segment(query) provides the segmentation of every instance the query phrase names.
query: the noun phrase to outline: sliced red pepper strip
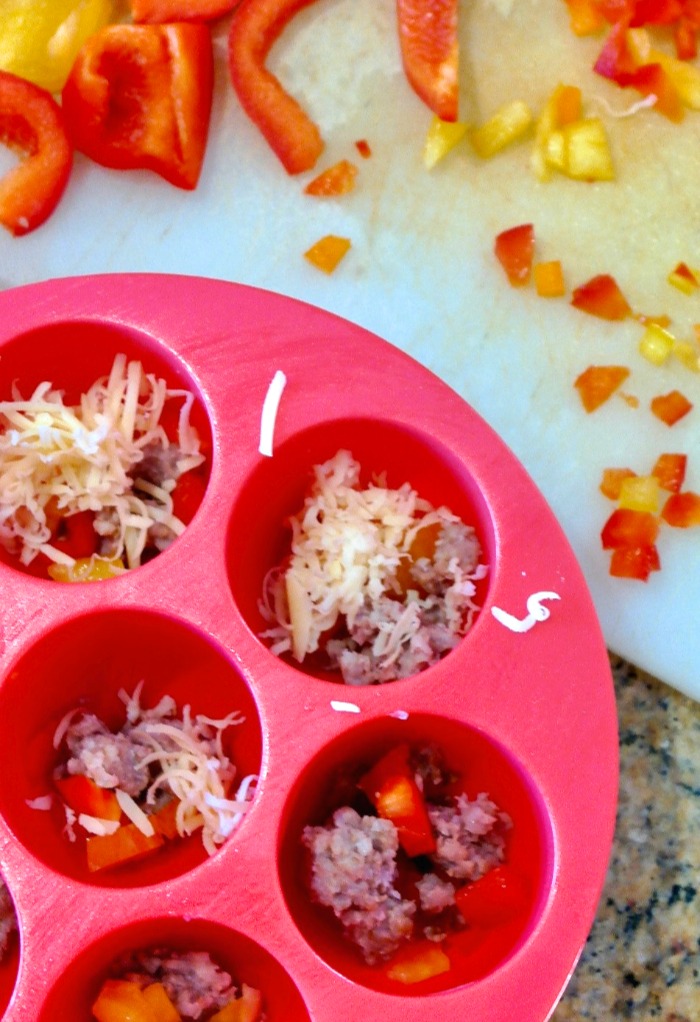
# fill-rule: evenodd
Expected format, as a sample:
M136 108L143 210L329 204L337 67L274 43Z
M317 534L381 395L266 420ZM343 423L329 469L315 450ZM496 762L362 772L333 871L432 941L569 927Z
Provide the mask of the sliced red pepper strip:
M672 494L666 502L661 512L661 516L666 523L674 527L685 528L700 525L700 495L690 491Z
M230 12L236 4L236 0L130 0L131 12L133 21L137 23L148 23L201 22L214 20Z
M651 474L657 478L662 489L675 493L680 491L685 477L687 462L687 455L679 453L663 453L658 458L652 469Z
M458 42L458 0L397 0L398 27L403 66L407 79L416 93L442 121L456 122L458 115L459 86L458 75L459 49Z
M584 408L587 413L593 412L609 398L630 375L629 369L623 366L590 366L580 374L574 382Z
M76 774L54 780L55 785L62 799L75 813L88 815L105 820L116 821L120 819L122 812L116 797L114 790L101 787L85 775Z
M464 919L470 925L488 928L502 924L526 909L528 900L526 890L522 878L508 866L502 865L493 868L481 878L458 889L455 895L456 905Z
M608 274L600 274L574 289L571 304L580 310L604 319L615 320L622 320L631 314L632 310L614 278Z
M213 57L210 31L204 24L181 24L169 25L110 25L90 38L79 53L62 93L62 101L70 136L78 149L100 164L117 169L150 169L181 189L193 189L197 184L205 152L213 92Z
M296 100L287 93L279 81L264 65L272 46L287 24L297 12L310 5L315 0L242 0L233 14L228 41L229 67L233 87L245 112L260 130L288 173L295 174L311 169L315 164L324 147L318 128L306 114Z
M397 828L401 846L410 857L432 853L436 847L435 838L424 798L415 781L409 762L410 747L403 744L393 748L366 774L361 778L358 787L367 794L381 818L391 820Z
M614 577L636 579L642 581L647 581L651 572L660 570L661 565L657 549L655 545L640 547L620 547L613 550L610 563L609 574Z
M601 540L604 549L652 547L655 543L659 532L659 522L657 516L647 511L641 511L625 508L618 508L610 515L601 532Z
M0 179L0 223L15 236L26 234L42 224L55 209L66 187L73 162L72 147L67 136L63 112L50 93L28 81L0 70L0 142L20 156L20 162Z
M515 287L524 286L530 279L534 254L535 240L534 228L533 224L529 223L513 227L499 233L496 237L494 245L494 252L506 273L510 284Z

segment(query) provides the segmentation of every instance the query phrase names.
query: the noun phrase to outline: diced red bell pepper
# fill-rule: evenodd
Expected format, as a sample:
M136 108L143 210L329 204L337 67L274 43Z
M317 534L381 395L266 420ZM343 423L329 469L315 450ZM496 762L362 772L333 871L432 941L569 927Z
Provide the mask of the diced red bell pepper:
M56 531L51 540L51 545L71 557L78 559L88 558L97 553L99 537L95 530L94 525L95 513L87 510L60 518Z
M621 486L623 481L628 478L634 478L637 474L629 468L604 468L599 488L602 494L612 500L618 500L620 496Z
M315 0L241 0L233 14L228 41L229 67L233 87L245 112L260 130L288 173L295 174L312 169L325 146L318 129L294 98L286 92L279 81L265 66L265 61L272 46L287 24L297 12L310 5Z
M391 820L397 828L401 846L408 855L412 857L433 852L437 846L423 795L416 783L409 764L409 747L403 744L393 748L366 774L361 778L358 787L367 794L381 818Z
M607 366L590 366L578 376L574 383L586 412L591 413L606 401L630 375L630 370L623 366L611 365Z
M346 194L354 188L357 175L357 168L347 160L341 160L325 170L306 185L304 192L309 195L319 197L331 197Z
M76 813L89 815L103 820L116 821L120 819L122 812L116 797L114 790L101 787L85 775L76 774L56 779L54 783L63 801Z
M651 410L654 415L669 426L673 425L690 412L694 405L680 392L674 389L667 394L654 397L651 401Z
M50 93L28 81L0 70L0 143L8 147L20 156L20 162L0 178L0 224L15 236L26 234L41 225L55 209L64 191L70 175L73 159L72 147L67 136L63 112Z
M185 526L191 521L199 508L206 492L207 480L197 469L185 473L179 477L172 495L173 503L173 513Z
M453 122L457 120L459 93L458 66L459 57L458 36L458 0L397 0L398 27L403 66L407 79L416 93L441 121Z
M534 227L529 223L513 227L499 233L496 237L494 245L494 253L505 271L511 286L523 286L528 283L531 273L534 253L535 241Z
M700 525L700 495L690 491L672 494L666 502L661 512L661 516L666 523L674 527L686 528Z
M610 30L593 68L596 73L621 85L626 85L628 76L637 70L638 64L627 43L627 31L629 27L629 21L623 19L616 22Z
M662 114L672 121L678 123L684 119L685 110L678 93L669 76L659 63L644 64L626 78L625 85L633 88L645 96L653 95L655 97L654 110Z
M660 570L660 561L657 548L654 544L650 546L638 547L629 547L625 546L616 548L612 552L609 570L609 574L614 577L635 579L641 581L647 581L651 572Z
M479 879L458 889L455 895L456 905L467 924L484 928L494 927L510 920L527 908L528 901L526 888L521 877L508 866L502 865L493 868Z
M687 462L687 455L680 453L663 453L658 458L652 469L652 475L658 479L660 487L673 493L678 493L681 489L685 477Z
M608 274L600 274L574 289L571 304L580 310L599 317L610 320L621 320L630 315L632 310L614 278Z
M659 523L657 516L647 511L641 511L625 508L618 508L610 515L601 532L602 545L604 549L613 549L622 547L631 548L648 548L654 545L658 535Z
M685 4L682 0L634 0L631 6L631 19L630 24L634 27L643 26L649 24L661 25L674 23L682 16Z
M130 0L131 12L133 21L137 23L150 23L201 22L214 20L230 12L236 4L236 0Z
M371 147L366 139L360 139L355 142L355 146L358 152L363 159L367 159L371 157L372 153Z
M150 169L181 189L194 189L198 181L206 147L213 92L213 55L210 31L206 25L178 23L166 25L117 24L108 26L90 38L79 53L62 93L63 108L70 136L76 147L96 162L117 169Z
M692 61L697 57L698 51L698 26L691 19L681 18L674 29L674 42L678 59L688 61Z

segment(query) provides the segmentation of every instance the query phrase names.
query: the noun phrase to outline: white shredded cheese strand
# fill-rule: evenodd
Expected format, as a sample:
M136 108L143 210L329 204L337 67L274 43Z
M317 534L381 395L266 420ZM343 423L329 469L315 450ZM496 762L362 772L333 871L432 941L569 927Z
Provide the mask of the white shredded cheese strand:
M281 397L286 384L286 376L281 370L277 370L274 375L269 385L263 404L261 416L260 431L259 453L265 456L271 457L273 453L273 442L275 425Z
M356 704L338 700L331 700L330 705L333 710L338 712L361 713L361 708Z
M84 813L78 815L77 822L89 833L100 836L104 836L114 834L120 827L120 820L107 820L95 817Z
M524 633L530 630L536 623L546 621L550 615L550 609L542 605L541 600L559 600L560 596L556 593L543 591L532 594L526 601L528 613L525 618L519 619L496 605L491 608L491 613L496 620L510 630L516 633Z
M152 837L155 832L154 826L147 816L131 796L122 790L117 788L115 791L117 801L122 811L129 820L134 823L141 833L147 837Z
M48 795L39 796L35 798L25 800L27 806L32 809L42 811L48 811L52 808L53 802L52 794L46 794Z

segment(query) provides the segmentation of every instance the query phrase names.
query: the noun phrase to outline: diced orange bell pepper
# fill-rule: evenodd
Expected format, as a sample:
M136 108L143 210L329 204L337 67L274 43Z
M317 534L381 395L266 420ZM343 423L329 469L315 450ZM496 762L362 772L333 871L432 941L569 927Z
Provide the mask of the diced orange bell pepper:
M664 453L659 456L652 469L652 473L659 481L661 488L676 494L681 490L685 477L687 462L687 455L680 453Z
M440 120L452 122L457 120L459 96L458 66L459 60L458 29L458 0L397 0L398 30L404 71L409 82L416 93Z
M631 469L625 468L604 468L599 488L601 492L605 496L612 500L619 500L621 485L624 479L630 478L634 478L636 474Z
M191 22L210 21L222 17L230 12L236 4L236 0L130 0L131 13L134 23L156 23L160 24L193 21Z
M144 1000L152 1012L154 1018L159 1022L182 1022L181 1015L170 998L165 988L162 983L157 982L150 984L143 989L142 995Z
M258 1022L262 1014L262 995L260 991L242 983L241 996L233 1000L210 1018L208 1022Z
M568 8L571 28L575 35L582 36L598 33L604 25L605 21L596 4L596 0L565 0Z
M574 289L571 304L576 308L598 317L610 320L622 320L631 314L632 310L614 278L608 274L601 274L593 277L585 283Z
M450 971L451 967L450 959L442 948L437 944L426 941L410 947L399 952L386 967L386 974L388 978L406 985L411 985L425 981L433 977Z
M206 147L213 92L213 54L210 30L206 25L178 23L166 25L114 24L93 35L80 51L62 93L63 108L70 136L76 147L96 162L117 169L149 169L179 188L194 189L198 181Z
M304 254L306 259L318 269L328 274L332 273L351 248L351 240L334 235L326 235L313 244Z
M138 983L127 980L108 979L104 983L92 1007L92 1015L99 1022L159 1022L159 1019L146 1000Z
M659 522L657 516L649 512L618 508L610 515L601 532L601 540L604 549L613 549L621 547L634 548L651 547L655 544L659 530Z
M73 162L72 148L67 136L64 114L51 95L42 88L11 73L0 71L0 143L19 155L21 161L0 178L0 223L14 236L26 234L41 225L55 209L67 185Z
M626 366L606 365L604 366L590 366L578 376L574 383L586 412L591 413L604 403L621 385L630 376L630 371Z
M101 787L90 778L84 775L77 774L56 779L54 783L63 801L78 814L83 813L103 820L116 821L121 818L122 812L116 797L114 790Z
M658 418L669 426L673 425L690 412L693 407L692 403L679 391L675 389L664 395L659 395L653 398L650 404L652 413Z
M536 263L533 268L533 273L536 291L540 297L551 298L562 297L566 291L561 262L558 260Z
M507 865L500 865L492 869L480 878L459 888L455 895L456 905L467 924L487 928L497 926L513 918L527 908L527 894L522 878Z
M132 822L120 827L112 835L90 835L86 840L88 870L94 872L128 862L151 852L162 846L164 842L163 836L157 832L152 836L146 836Z
M318 129L294 98L286 92L279 81L265 66L265 61L272 46L287 24L297 12L310 5L315 0L241 0L233 14L228 41L229 69L233 87L245 112L260 130L288 173L295 174L311 169L323 150L324 145Z
M354 189L357 175L357 167L347 160L342 160L325 170L306 185L304 189L305 194L318 197L332 197L346 194Z
M657 547L653 545L646 547L620 547L612 550L609 572L612 577L635 579L641 581L647 581L652 572L660 570L661 565Z
M176 824L176 816L178 807L180 803L178 799L172 798L160 809L156 812L150 815L149 819L157 833L168 839L175 839L179 834Z
M496 237L494 245L494 252L506 273L510 284L515 287L523 286L528 283L531 274L535 243L535 237L533 224L527 223L510 228L499 233Z
M423 796L417 785L409 764L409 746L402 744L393 748L369 771L360 780L358 786L369 798L381 818L392 821L397 829L401 846L410 857L435 852L436 841Z
M700 525L700 495L690 491L673 493L666 502L661 512L661 516L666 523L674 527L686 528Z

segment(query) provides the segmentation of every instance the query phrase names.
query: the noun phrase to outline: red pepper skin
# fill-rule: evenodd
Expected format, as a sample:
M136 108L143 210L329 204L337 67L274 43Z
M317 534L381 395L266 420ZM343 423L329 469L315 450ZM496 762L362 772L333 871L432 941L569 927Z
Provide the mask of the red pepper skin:
M101 165L118 169L150 169L177 187L190 190L196 187L205 153L213 91L213 57L210 31L206 25L178 23L169 25L110 25L90 38L80 52L63 89L62 102L70 136L78 149Z
M100 787L88 777L84 775L77 774L54 780L63 801L78 814L82 813L105 820L118 821L121 816L121 809L117 800L114 790Z
M60 518L56 531L51 540L51 545L71 557L78 559L90 557L97 552L99 538L94 528L95 513L91 511L84 511Z
M700 495L690 491L672 494L667 500L661 512L661 516L666 523L674 527L687 528L700 525Z
M214 20L230 12L236 4L236 0L131 0L130 4L132 17L135 23L142 23L161 24L179 22L201 22Z
M507 866L499 866L492 869L479 879L458 889L455 895L457 907L468 925L487 928L507 922L527 907L527 896L522 878Z
M286 92L279 81L265 66L265 61L272 46L287 24L297 12L310 5L315 0L242 0L233 14L228 41L229 67L233 87L245 112L259 129L289 174L296 174L312 169L325 147L318 129L294 98Z
M452 122L457 121L459 92L458 73L458 0L397 0L398 28L404 71L409 82L416 93L423 101L441 120Z
M687 463L687 455L680 453L664 453L659 456L652 470L651 474L656 477L662 489L675 493L679 493L685 478Z
M657 517L649 512L623 508L617 508L610 516L602 529L601 536L602 544L604 549L651 547L655 544L659 530L659 522Z
M511 286L517 287L526 285L530 279L534 253L535 241L534 224L528 223L509 228L496 236L494 247L495 254L505 271Z
M651 572L660 570L661 566L657 548L654 544L650 546L636 547L618 547L612 551L609 573L613 577L634 579L647 582Z
M55 209L66 187L72 167L73 153L67 134L63 112L50 93L28 81L0 70L0 142L20 155L21 161L0 179L0 223L14 236L24 235L41 225Z
M574 289L571 304L580 310L604 319L615 320L622 320L631 314L631 309L614 278L608 274L600 274Z
M393 748L369 771L361 778L358 785L374 805L380 818L391 820L396 826L401 846L408 856L413 857L434 852L436 847L435 838L423 796L415 781L409 762L410 747L404 744Z

